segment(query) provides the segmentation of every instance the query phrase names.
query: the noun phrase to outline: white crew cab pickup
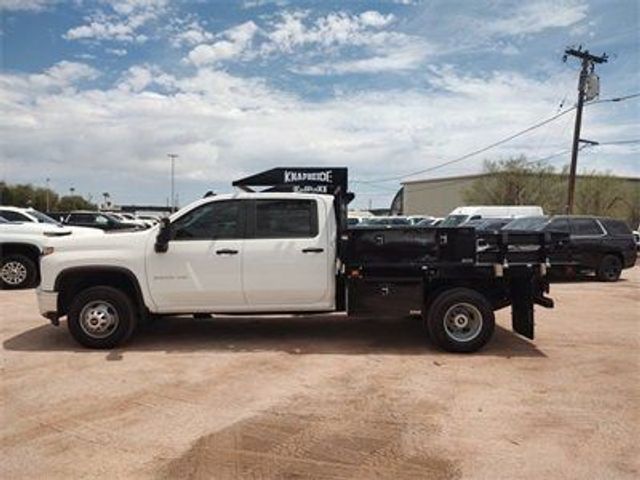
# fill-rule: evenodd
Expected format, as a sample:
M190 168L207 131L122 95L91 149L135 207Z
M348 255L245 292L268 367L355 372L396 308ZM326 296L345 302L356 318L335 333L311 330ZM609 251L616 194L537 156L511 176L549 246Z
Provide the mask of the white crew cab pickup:
M46 246L49 254L41 258L41 283L37 293L41 313L56 326L64 315L72 335L80 344L94 348L112 348L129 338L139 320L150 316L221 313L268 313L343 312L349 315L407 314L412 310L421 310L432 340L446 350L465 352L478 350L492 337L495 310L512 304L514 331L533 339L533 303L549 307L553 302L542 295L549 288L544 277L546 254L553 244L542 234L517 233L486 238L495 248L476 253L476 234L473 228L446 229L411 226L392 228L369 227L347 230L347 202L353 197L345 191L346 169L333 169L328 172L342 175L335 190L331 174L319 175L314 169L310 174L287 175L292 169L272 169L265 178L271 179L281 173L309 190L325 179L331 186L319 185L333 194L248 192L208 197L195 202L148 230L110 233L79 238L72 242L65 238L51 238ZM514 250L513 244L539 247Z

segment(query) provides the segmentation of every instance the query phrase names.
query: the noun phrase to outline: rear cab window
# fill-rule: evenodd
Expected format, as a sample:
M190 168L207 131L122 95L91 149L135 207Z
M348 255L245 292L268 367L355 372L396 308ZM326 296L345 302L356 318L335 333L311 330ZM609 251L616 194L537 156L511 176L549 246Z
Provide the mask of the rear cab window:
M319 231L318 222L318 209L316 200L298 199L257 199L255 203L253 227L253 238L260 239L310 238L316 237Z

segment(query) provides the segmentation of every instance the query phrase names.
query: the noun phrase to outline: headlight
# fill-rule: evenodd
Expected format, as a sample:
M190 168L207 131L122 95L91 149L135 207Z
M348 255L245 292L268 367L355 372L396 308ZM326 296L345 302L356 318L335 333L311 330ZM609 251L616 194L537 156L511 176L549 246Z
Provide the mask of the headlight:
M54 247L48 246L43 248L41 256L46 256L51 254L54 253Z

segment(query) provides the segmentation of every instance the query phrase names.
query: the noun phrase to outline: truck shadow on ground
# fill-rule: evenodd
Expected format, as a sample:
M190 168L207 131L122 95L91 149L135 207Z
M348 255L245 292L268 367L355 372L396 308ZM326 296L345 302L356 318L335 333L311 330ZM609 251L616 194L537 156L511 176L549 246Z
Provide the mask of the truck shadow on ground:
M170 317L158 319L150 325L140 328L129 343L107 354L107 360L119 360L126 352L157 351L168 353L193 352L244 352L275 351L293 354L342 354L353 355L376 354L413 355L440 353L447 355L435 347L427 338L420 321L415 318L389 319L356 319L335 315L310 316L236 317L223 316L197 320L190 317ZM87 351L74 342L66 327L66 322L62 322L60 327L45 325L28 330L6 340L2 345L6 350L39 352L46 351ZM532 343L497 325L494 337L485 348L475 354L508 357L543 357L547 356Z

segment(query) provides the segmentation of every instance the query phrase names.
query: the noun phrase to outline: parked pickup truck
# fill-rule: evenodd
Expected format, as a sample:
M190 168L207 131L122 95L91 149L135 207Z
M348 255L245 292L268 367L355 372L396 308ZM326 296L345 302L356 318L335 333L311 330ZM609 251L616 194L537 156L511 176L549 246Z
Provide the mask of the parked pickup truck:
M80 344L92 348L112 348L129 339L138 322L152 316L219 313L250 314L341 312L351 316L408 315L411 311L420 310L430 339L441 348L455 352L474 352L489 342L494 330L494 311L511 305L513 329L529 339L534 337L534 304L552 308L553 302L543 294L549 290L545 276L548 254L565 240L567 235L544 233L498 233L493 247L478 253L474 228L426 228L416 227L347 229L347 204L354 194L348 193L346 168L277 168L233 183L244 191L229 195L212 196L196 201L148 230L81 238L72 243L63 238L51 239L41 263L42 282L37 294L41 313L55 325L65 315L70 333ZM252 190L267 185L269 192ZM529 247L514 251L513 246Z
M44 247L50 237L71 236L75 237L103 232L94 229L75 227L65 227L56 223L29 221L8 221L0 216L0 289L23 289L35 287L38 283L40 275L38 266L40 256L48 252Z

